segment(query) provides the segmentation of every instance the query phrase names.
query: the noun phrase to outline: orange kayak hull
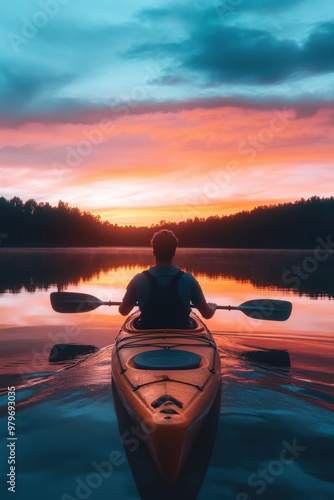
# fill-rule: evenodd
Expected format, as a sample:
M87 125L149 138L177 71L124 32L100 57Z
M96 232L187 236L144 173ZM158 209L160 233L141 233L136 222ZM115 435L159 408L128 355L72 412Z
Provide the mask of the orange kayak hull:
M139 315L138 311L130 316L125 322L116 340L112 355L113 381L122 402L140 434L140 439L145 440L151 455L164 481L171 484L175 482L191 451L193 445L218 392L220 384L220 359L216 345L211 334L199 317L191 313L194 328L189 330L138 330L133 326Z

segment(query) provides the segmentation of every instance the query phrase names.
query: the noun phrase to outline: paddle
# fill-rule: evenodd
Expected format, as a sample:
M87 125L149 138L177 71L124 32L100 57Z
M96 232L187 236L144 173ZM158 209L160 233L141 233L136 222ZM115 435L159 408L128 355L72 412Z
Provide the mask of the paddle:
M290 317L292 309L292 304L288 301L269 299L258 299L247 301L238 306L217 306L217 309L234 310L239 310L248 316L253 318L266 320L281 321L285 321Z
M258 299L247 301L238 306L217 306L217 309L232 310L239 310L249 317L258 319L278 321L284 321L288 319L291 313L292 308L292 304L288 301L269 299ZM52 307L56 312L67 313L75 313L92 311L102 305L113 306L119 306L121 302L102 301L94 296L88 294L72 292L52 292L50 298Z

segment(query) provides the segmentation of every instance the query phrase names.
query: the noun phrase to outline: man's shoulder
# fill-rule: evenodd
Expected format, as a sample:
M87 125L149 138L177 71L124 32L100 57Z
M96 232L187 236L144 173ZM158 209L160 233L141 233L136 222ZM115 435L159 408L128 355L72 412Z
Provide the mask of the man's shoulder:
M147 279L143 273L142 272L140 273L135 274L129 283L128 285L128 289L130 287L135 287L141 284L147 280Z
M183 275L181 277L182 280L187 283L192 284L190 285L196 284L198 283L196 279L191 272L187 271L183 271Z

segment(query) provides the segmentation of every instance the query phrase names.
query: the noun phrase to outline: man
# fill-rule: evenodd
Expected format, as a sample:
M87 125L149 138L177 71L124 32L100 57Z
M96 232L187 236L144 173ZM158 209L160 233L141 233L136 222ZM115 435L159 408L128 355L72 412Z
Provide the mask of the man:
M208 303L197 280L189 272L184 272L172 265L178 241L174 233L168 230L162 230L154 234L151 243L156 261L156 265L148 270L134 276L128 285L125 295L119 309L120 314L127 315L137 303L141 312L137 327L141 329L160 328L191 328L191 322L189 316L191 309L190 304L197 308L205 319L209 319L214 315L217 305L213 303Z

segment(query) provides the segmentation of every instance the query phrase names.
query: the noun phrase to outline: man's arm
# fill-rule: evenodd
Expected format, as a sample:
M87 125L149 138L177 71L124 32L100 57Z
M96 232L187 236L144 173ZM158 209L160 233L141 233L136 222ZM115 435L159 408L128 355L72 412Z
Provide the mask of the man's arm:
M127 286L126 291L121 304L119 307L119 312L124 316L128 315L134 307L139 305L145 297L149 294L149 286L148 279L141 273L137 273L131 280ZM144 287L146 283L147 287Z
M210 319L214 314L218 305L214 303L208 303L206 300L201 287L198 281L189 273L186 273L190 275L191 283L191 303L195 305L193 306L198 309L202 316L206 319Z
M119 313L124 316L128 315L136 304L136 300L132 292L128 290L127 290L119 307Z
M204 297L203 299L199 304L197 307L197 308L201 314L205 319L210 319L214 314L216 310L217 306L217 304L213 303L208 303Z
M125 316L129 314L133 308L137 305L137 274L130 282L127 287L126 292L123 298L122 302L119 307L119 311L121 315Z

